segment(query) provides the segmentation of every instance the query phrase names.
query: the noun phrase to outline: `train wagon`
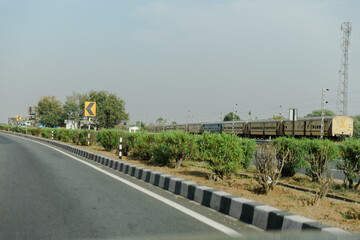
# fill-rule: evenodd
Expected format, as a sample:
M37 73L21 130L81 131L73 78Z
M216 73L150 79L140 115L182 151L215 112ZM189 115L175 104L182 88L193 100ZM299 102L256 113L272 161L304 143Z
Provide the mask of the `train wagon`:
M244 129L246 122L244 121L236 121L232 122L230 121L228 122L223 122L222 125L222 131L223 133L227 133L231 134L231 133L239 135L244 135Z
M351 117L345 116L333 116L329 117L324 117L324 137L336 138L343 137L352 137L353 133L353 120ZM306 127L306 136L310 136L319 137L321 134L321 117L317 117L313 118L306 118L302 121L305 121Z
M269 120L264 122L264 136L278 136L282 135L283 129L283 120Z
M200 123L191 123L190 125L189 123L187 128L189 133L197 134L201 134L202 132L202 125L204 124Z
M187 132L187 125L185 124L179 124L175 125L175 130L181 130L179 131Z
M165 127L165 131L168 131L175 130L175 125L166 125Z
M202 132L212 132L212 133L216 132L221 133L222 131L222 123L204 123L202 126Z
M305 121L301 119L298 120L294 122L291 120L286 119L288 120L283 120L283 134L280 135L291 136L293 135L293 129L294 131L294 136L305 136Z
M264 132L264 125L265 121L264 120L262 121L249 121L247 124L247 130L246 134L250 137L261 137L265 135Z

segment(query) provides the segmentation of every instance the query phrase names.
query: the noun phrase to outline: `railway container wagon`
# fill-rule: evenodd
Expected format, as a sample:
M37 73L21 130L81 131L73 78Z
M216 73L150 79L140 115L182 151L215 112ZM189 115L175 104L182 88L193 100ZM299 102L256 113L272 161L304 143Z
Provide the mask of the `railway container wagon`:
M197 134L201 134L202 133L202 129L203 125L202 127L203 124L199 123L191 123L193 124L188 124L188 127L187 128L189 133Z
M214 133L215 132L222 133L222 123L204 123L202 126L202 132L210 132Z
M236 121L232 122L230 121L228 122L223 122L222 125L222 131L223 133L227 133L231 134L232 133L238 135L244 135L244 129L246 122L244 121Z

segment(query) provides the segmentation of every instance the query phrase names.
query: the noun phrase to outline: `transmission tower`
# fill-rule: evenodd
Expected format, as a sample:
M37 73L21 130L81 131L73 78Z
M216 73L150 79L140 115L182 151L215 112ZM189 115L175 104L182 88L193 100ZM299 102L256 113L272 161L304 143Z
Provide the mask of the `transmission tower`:
M339 84L337 96L337 109L338 113L344 115L348 115L348 60L349 52L350 40L350 36L352 29L351 23L349 22L345 22L341 24L342 37L341 44L342 53L341 58L341 63L339 73Z

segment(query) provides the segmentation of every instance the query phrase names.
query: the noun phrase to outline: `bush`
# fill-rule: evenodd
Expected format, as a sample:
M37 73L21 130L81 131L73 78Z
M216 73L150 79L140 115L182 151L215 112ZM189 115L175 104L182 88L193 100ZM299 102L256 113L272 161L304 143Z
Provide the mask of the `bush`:
M343 141L341 145L339 147L342 160L338 162L337 167L340 170L342 170L345 176L344 183L345 187L349 189L356 189L359 187L360 183L360 141L353 139L348 139L344 141ZM354 186L354 181L355 183L356 179L358 179L358 183Z
M306 166L306 164L304 160L304 156L305 154L304 149L302 145L302 140L286 137L280 137L273 140L272 143L277 149L278 158L280 159L287 154L287 156L285 159L284 167L282 169L282 173L281 171L282 176L291 177L295 175L297 171Z
M256 143L254 140L250 139L242 139L240 142L240 144L243 150L244 154L244 160L241 164L244 169L248 169L252 165L252 161L254 157L254 153L256 148Z
M285 163L285 159L288 156L289 152L287 149L285 154L279 154L279 150L277 146L271 145L267 145L263 144L258 147L255 155L257 174L256 172L255 178L260 185L264 193L267 194L272 191L277 184L279 179L281 176L281 172L283 168Z
M131 143L131 155L134 157L139 158L143 160L149 160L152 158L153 152L152 153L153 143L155 138L155 134L148 133L144 132L140 132L132 134Z
M305 159L307 167L306 174L311 177L315 181L319 182L319 178L328 168L328 164L340 156L338 146L333 142L327 139L323 140L317 139L302 139L302 147L305 152Z
M40 133L41 137L49 139L53 138L52 137L52 129L42 128Z
M195 156L198 148L195 142L195 137L187 133L180 131L170 131L166 132L163 132L156 136L152 145L152 158L154 162L162 165L169 164L173 161L175 161L175 166L180 167L182 163L185 159L189 159L191 157Z
M120 132L115 130L102 130L98 132L97 135L96 141L101 143L100 144L105 148L106 151L110 151L119 147L119 142Z
M224 178L234 173L236 173L239 168L246 165L245 160L245 153L242 147L241 141L244 141L237 136L230 134L226 134L210 133L204 132L199 140L200 153L201 159L209 163L209 168L214 172L216 177Z

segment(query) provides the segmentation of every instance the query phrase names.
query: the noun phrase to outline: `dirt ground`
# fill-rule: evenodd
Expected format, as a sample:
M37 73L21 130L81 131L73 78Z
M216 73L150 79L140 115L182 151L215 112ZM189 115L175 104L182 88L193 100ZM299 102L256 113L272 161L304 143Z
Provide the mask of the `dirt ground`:
M129 162L136 165L141 166L175 176L192 181L242 197L258 202L275 207L284 211L303 216L331 226L340 228L351 232L360 233L360 204L354 203L349 203L344 201L327 198L322 199L318 206L312 206L308 203L314 196L313 194L281 186L276 186L274 190L270 194L266 195L259 193L259 186L254 178L242 176L242 173L249 175L253 174L254 170L239 172L239 176L230 178L225 180L221 180L215 181L210 178L210 172L206 167L206 163L193 162L189 161L185 162L181 168L171 168L151 165L149 162L123 157L123 161ZM309 188L315 188L316 184L310 182L306 176L296 174L293 178L282 178L280 182ZM329 190L343 196L359 201L360 199L360 190L350 192L348 191L338 192L336 185ZM117 158L116 152L106 152L102 150L102 147L98 146L93 147L81 146L82 148L113 158Z

